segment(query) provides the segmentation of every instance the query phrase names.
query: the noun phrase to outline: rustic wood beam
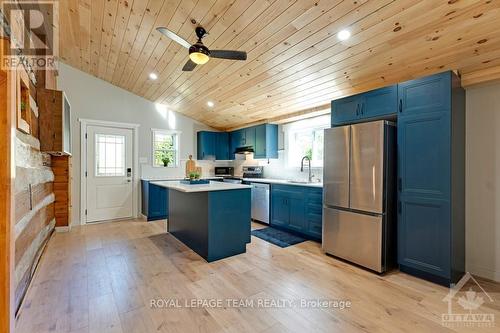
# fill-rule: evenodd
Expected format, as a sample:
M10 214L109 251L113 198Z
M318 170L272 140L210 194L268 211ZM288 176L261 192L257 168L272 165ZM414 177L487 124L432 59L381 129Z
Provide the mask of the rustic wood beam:
M468 73L462 73L461 80L463 86L466 87L474 85L485 84L496 82L500 82L500 66L488 67L490 68L483 69Z
M331 104L330 103L316 107L306 109L289 114L279 116L255 122L249 123L236 127L220 129L221 130L230 131L235 130L246 127L258 125L266 123L281 124L305 119L327 114L331 112Z
M14 262L13 213L12 204L12 200L14 172L12 166L13 161L12 157L15 111L15 71L5 71L0 69L0 177L0 252L2 255L0 257L0 332L12 332L14 325L14 312L13 297L14 289L12 285L13 280ZM0 38L1 50L8 50L9 46L8 40ZM3 63L4 54L0 54L0 59Z

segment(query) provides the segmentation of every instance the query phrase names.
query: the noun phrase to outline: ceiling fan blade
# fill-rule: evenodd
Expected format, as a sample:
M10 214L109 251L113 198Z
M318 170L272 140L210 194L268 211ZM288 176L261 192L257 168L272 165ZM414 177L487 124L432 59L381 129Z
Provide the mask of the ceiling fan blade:
M197 65L196 63L195 63L189 59L182 69L182 71L193 71Z
M159 28L155 29L167 37L171 39L179 44L184 47L189 49L191 46L191 44L184 39L173 32L164 27L157 27Z
M236 60L247 60L247 53L243 51L222 50L210 50L210 57L215 58L225 59Z

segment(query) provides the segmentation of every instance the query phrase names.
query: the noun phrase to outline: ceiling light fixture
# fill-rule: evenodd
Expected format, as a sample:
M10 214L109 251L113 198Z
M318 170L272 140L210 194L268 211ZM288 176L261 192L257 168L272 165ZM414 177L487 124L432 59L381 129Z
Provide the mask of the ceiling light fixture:
M340 31L339 31L337 35L337 38L342 41L344 41L350 38L351 34L349 30L344 29Z
M156 80L158 79L158 75L155 73L153 72L149 74L149 78L152 80Z
M210 101L207 102L208 107L212 108L212 106L213 108L215 104L213 103L215 102Z
M199 42L193 45L189 48L189 56L191 60L192 61L196 64L198 65L202 65L208 62L210 58L209 57L210 53L207 47L202 44L200 40Z

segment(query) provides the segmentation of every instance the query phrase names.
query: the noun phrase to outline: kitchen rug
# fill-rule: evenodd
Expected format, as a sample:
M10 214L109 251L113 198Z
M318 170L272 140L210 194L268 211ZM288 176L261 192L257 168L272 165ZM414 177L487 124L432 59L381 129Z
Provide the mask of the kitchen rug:
M251 233L254 236L264 240L268 242L283 248L300 243L306 241L306 239L288 232L284 231L271 227L266 228L253 230Z

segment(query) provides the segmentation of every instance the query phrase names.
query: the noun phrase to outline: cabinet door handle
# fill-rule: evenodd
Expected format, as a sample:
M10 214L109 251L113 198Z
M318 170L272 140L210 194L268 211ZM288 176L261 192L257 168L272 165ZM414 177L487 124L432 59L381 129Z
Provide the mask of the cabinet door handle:
M360 114L363 115L364 113L363 108L364 110L364 104L362 104L364 103L360 104Z
M402 99L400 99L399 102L399 112L402 113Z
M356 113L357 116L359 116L359 104L357 104Z

